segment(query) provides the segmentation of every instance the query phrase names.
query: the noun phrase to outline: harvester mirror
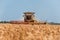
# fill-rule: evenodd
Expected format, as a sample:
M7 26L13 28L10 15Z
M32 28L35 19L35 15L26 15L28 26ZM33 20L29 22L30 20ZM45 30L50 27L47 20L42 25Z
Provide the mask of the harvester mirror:
M25 12L24 15L24 21L27 22L33 22L34 20L34 12Z

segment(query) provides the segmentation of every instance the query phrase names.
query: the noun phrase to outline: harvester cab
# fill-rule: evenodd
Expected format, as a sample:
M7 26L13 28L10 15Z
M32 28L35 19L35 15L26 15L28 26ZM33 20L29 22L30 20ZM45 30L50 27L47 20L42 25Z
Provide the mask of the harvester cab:
M34 14L36 13L32 12L24 12L24 22L34 22Z

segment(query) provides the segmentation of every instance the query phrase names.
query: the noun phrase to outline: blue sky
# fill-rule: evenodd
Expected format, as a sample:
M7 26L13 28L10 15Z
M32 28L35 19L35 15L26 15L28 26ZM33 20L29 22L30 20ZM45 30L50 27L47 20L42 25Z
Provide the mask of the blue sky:
M23 17L23 12L29 12L27 11L31 12L35 12L36 18L36 19L46 21L47 20L49 22L59 22L60 24L60 0L0 0L0 20L4 20L2 21L6 20L6 21L10 20L8 21L13 20L19 20L23 19L22 15Z

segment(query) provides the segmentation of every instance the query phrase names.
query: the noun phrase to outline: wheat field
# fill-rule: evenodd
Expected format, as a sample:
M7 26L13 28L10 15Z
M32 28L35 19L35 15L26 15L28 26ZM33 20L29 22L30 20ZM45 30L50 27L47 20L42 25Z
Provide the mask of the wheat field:
M2 23L4 24L0 24L0 40L60 40L60 25L53 25L45 24L47 25L41 24L36 25L28 24L11 24L5 23L7 24Z

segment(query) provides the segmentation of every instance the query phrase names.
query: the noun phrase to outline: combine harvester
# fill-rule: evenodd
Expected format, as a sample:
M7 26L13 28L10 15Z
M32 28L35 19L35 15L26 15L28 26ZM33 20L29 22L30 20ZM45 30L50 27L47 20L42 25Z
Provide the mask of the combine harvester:
M10 21L10 23L17 24L46 24L46 22L39 22L36 20L35 19L35 15L34 14L36 13L32 12L24 12L24 16L23 14L24 18L24 21Z

